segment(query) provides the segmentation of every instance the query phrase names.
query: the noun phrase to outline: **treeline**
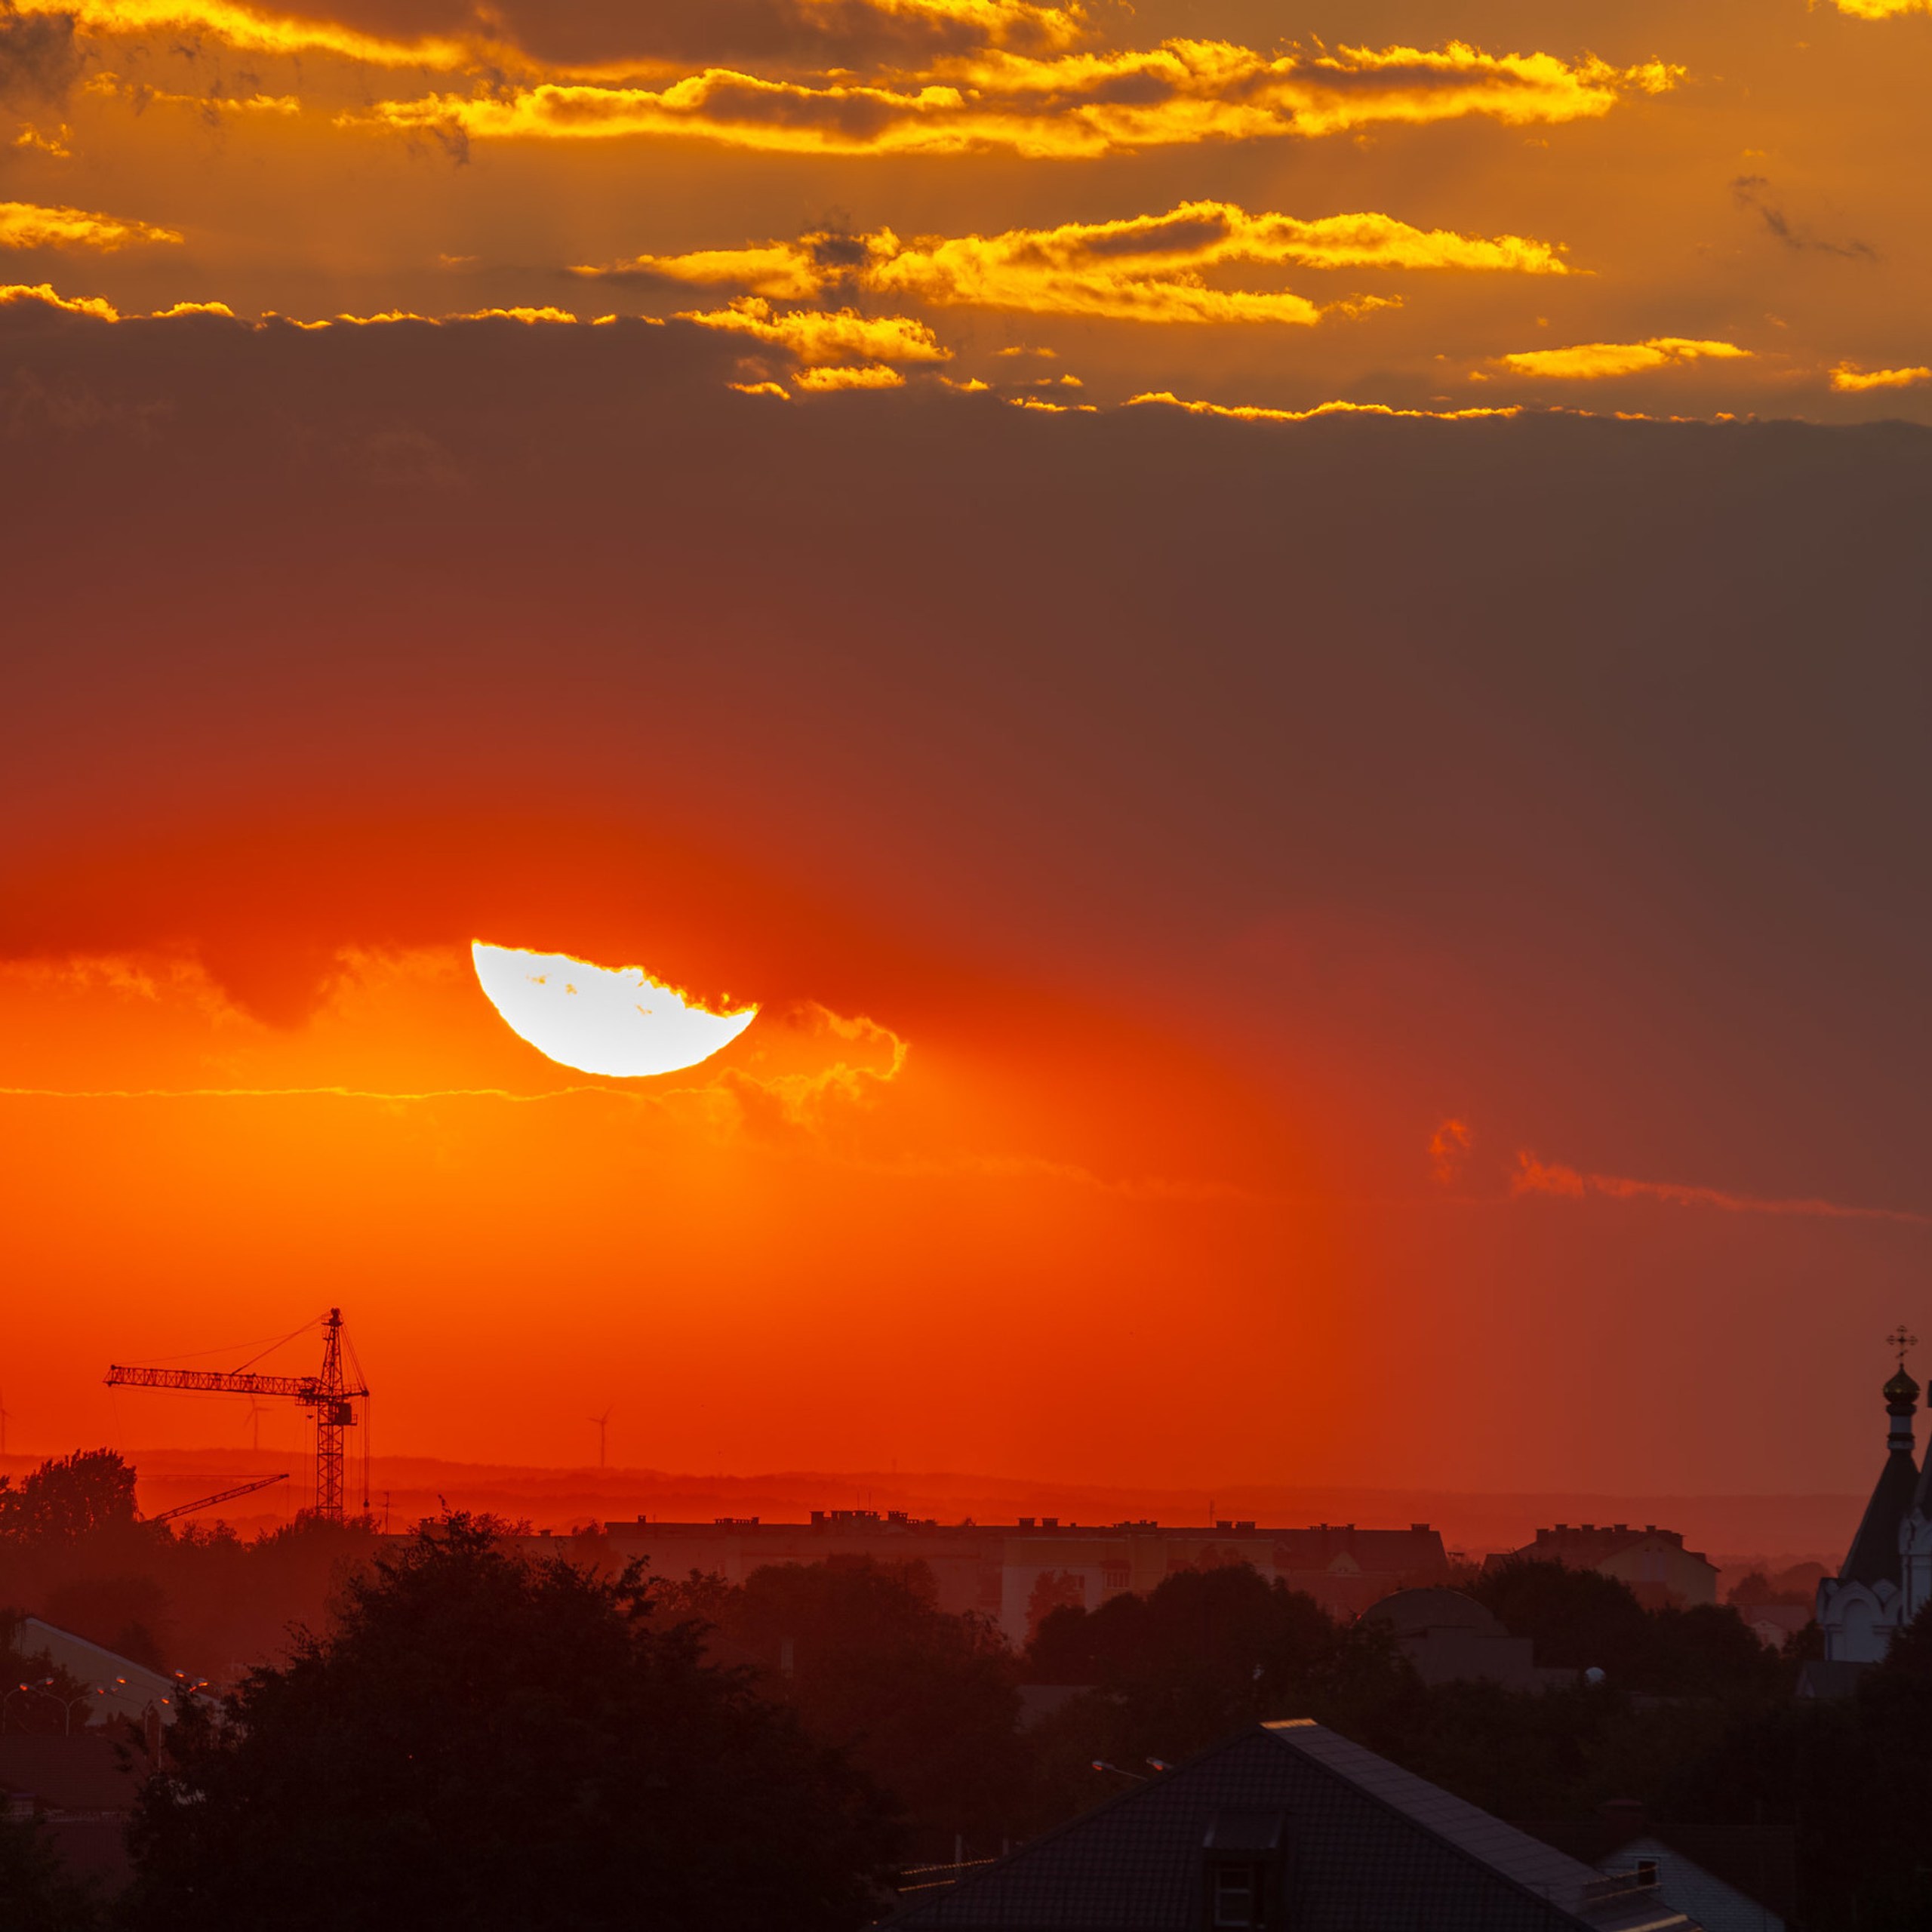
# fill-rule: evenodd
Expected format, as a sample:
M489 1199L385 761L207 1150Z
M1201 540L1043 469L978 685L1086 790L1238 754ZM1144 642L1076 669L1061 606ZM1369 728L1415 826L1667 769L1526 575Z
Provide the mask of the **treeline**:
M854 1927L880 1915L905 1866L998 1852L1258 1718L1310 1715L1500 1815L1556 1835L1632 1800L1704 1863L1762 1897L1765 1846L1780 1847L1777 1899L1809 1932L1897 1932L1932 1924L1932 1884L1923 1850L1932 1804L1932 1626L1911 1632L1843 1704L1795 1700L1800 1646L1765 1651L1728 1607L1648 1612L1612 1579L1540 1564L1513 1564L1463 1580L1503 1624L1575 1681L1535 1694L1478 1683L1424 1686L1375 1620L1338 1625L1311 1600L1241 1565L1171 1575L1151 1593L1052 1613L1019 1654L985 1618L943 1611L926 1568L850 1559L760 1570L740 1586L700 1575L669 1580L600 1560L594 1538L570 1562L523 1556L510 1525L456 1515L398 1542L332 1549L334 1610L291 1641L281 1627L232 1695L177 1722L136 1821L137 1882L118 1901L88 1901L58 1881L25 1825L0 1832L0 1924L56 1932L168 1932L174 1927L343 1928L383 1922L577 1927L657 1925ZM17 1507L0 1499L0 1561L143 1531L113 1506L90 1518L68 1469Z
M380 1541L367 1520L337 1524L313 1518L245 1540L225 1525L155 1524L141 1521L135 1503L135 1472L115 1453L99 1449L48 1460L20 1480L0 1477L0 1607L35 1615L154 1669L223 1680L280 1650L291 1623L318 1624L344 1576L371 1558Z

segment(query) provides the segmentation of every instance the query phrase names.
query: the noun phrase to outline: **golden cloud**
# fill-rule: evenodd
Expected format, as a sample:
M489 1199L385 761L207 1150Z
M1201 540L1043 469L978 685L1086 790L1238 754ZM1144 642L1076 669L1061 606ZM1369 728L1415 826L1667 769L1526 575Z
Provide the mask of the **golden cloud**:
M527 326L562 325L595 327L616 319L601 316L587 324L572 312L553 307L493 307L432 315L398 309L361 315L345 312L326 319L306 321L269 313L253 321L238 318L229 305L217 301L181 301L165 309L124 314L103 297L65 297L48 284L0 285L0 305L35 302L54 309L114 322L164 321L202 314L223 318L253 330L285 326L306 331L413 325L434 328L452 323L506 321ZM643 326L663 326L650 318L636 318Z
M1515 374L1536 377L1586 380L1627 376L1707 358L1724 359L1749 358L1753 352L1727 342L1660 337L1636 343L1585 343L1560 349L1513 353L1495 358Z
M580 275L629 275L700 285L734 284L752 288L760 297L806 300L839 284L931 303L1158 322L1316 322L1324 309L1294 292L1229 290L1209 285L1203 271L1242 263L1318 268L1453 268L1555 274L1567 272L1557 245L1513 235L1487 238L1416 228L1387 215L1363 213L1304 220L1273 213L1252 216L1231 202L1185 202L1164 215L904 243L889 229L848 238L822 232L792 242L669 256L643 255L605 269L579 268Z
M297 18L264 12L225 0L14 0L20 14L66 16L81 32L97 38L207 35L240 51L272 55L330 54L366 66L460 72L481 67L502 49L477 38L435 36L405 41L367 33L324 19Z
M88 81L83 91L91 94L127 99L139 112L155 105L190 109L205 119L217 119L227 112L295 117L303 111L299 97L260 94L244 97L174 91L156 88L144 82L128 80L115 72L103 71Z
M673 38L649 51L654 25L648 18L626 23L622 34L645 45L641 58L556 63L533 57L515 43L512 23L500 9L476 9L493 31L404 38L367 32L321 17L298 17L226 0L17 0L20 12L70 17L79 31L96 38L206 35L239 51L272 56L327 56L380 69L411 69L496 79L508 73L531 79L617 78L664 67L667 57L682 57ZM814 49L834 60L903 54L908 51L1020 48L1054 51L1073 47L1087 37L1088 25L1080 8L1034 5L1032 0L774 0L747 13L767 15L764 33L777 54L788 42L802 55Z
M88 315L98 320L116 321L121 319L118 311L104 299L95 297L69 298L60 295L51 285L0 285L0 307L31 302L63 312Z
M1342 133L1385 123L1418 125L1481 115L1516 126L1600 116L1629 94L1669 89L1682 72L1657 61L1622 69L1590 57L1571 63L1547 54L1491 55L1459 42L1437 50L1346 48L1270 57L1226 42L1172 39L1153 49L1038 58L998 51L934 63L931 71L878 85L777 80L716 67L657 88L558 83L386 101L337 117L340 125L367 123L458 138L589 139L676 134L758 150L858 155L1004 149L1036 158L1081 157L1160 146Z
M1857 392L1879 389L1903 388L1932 380L1932 366L1863 370L1848 362L1841 362L1833 367L1830 373L1831 387L1835 391Z
M180 232L133 220L119 218L63 206L44 206L19 202L0 202L0 248L80 247L109 252L132 244L180 244L184 238Z
M1915 12L1932 12L1932 0L1832 0L1839 11L1858 19L1875 20L1898 17Z
M825 392L843 389L894 388L904 386L905 377L897 369L877 364L854 366L839 365L808 368L799 371L792 380L798 388L808 391Z
M949 359L952 352L939 343L927 324L903 316L869 317L847 309L833 312L812 309L777 312L764 298L747 296L723 310L685 312L678 318L709 328L735 331L790 352L806 365L928 363ZM878 386L878 383L849 382L843 384L820 383L820 386Z
M1204 401L1185 401L1169 392L1149 392L1129 398L1127 407L1154 405L1176 408L1190 414L1246 421L1305 422L1328 416L1356 414L1452 421L1514 417L1525 413L1520 405L1434 410L1338 400L1324 402L1300 411L1251 405L1225 405Z

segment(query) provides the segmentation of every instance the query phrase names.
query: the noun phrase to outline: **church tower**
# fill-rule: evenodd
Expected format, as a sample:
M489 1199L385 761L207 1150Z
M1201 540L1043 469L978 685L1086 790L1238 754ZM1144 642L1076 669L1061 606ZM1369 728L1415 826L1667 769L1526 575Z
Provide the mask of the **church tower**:
M1820 1583L1816 1612L1828 1661L1863 1663L1884 1657L1895 1630L1902 1627L1932 1592L1932 1524L1926 1521L1925 1509L1932 1499L1915 1462L1913 1418L1921 1389L1904 1367L1904 1352L1914 1340L1902 1330L1889 1340L1899 1351L1898 1367L1881 1389L1889 1420L1885 1461L1840 1575ZM1924 1577L1915 1601L1908 1609L1908 1546L1917 1553L1914 1580Z

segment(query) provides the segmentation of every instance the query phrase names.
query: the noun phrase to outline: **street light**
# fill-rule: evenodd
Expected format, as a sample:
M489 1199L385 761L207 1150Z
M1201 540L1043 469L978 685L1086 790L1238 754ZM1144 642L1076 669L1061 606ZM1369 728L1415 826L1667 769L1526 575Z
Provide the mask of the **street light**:
M64 1698L52 1687L55 1679L48 1678L34 1685L23 1685L19 1687L35 1691L49 1698L63 1709L63 1734L71 1735L72 1712L77 1706L85 1703L91 1696L106 1694L104 1690L98 1686L71 1700Z
M15 1696L24 1694L31 1695L39 1687L23 1681L0 1696L0 1734L4 1734L5 1725L6 1706Z

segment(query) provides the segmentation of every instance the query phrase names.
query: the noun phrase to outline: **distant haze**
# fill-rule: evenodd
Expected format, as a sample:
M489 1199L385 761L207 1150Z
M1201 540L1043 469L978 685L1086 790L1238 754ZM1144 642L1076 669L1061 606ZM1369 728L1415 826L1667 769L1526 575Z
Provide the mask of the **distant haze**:
M371 1509L397 1530L448 1506L494 1512L542 1530L644 1517L691 1521L726 1515L798 1522L814 1509L899 1509L945 1521L1010 1522L1026 1515L1092 1524L1145 1518L1177 1526L1232 1517L1281 1527L1324 1521L1384 1527L1426 1521L1441 1530L1451 1549L1475 1552L1516 1547L1555 1521L1658 1523L1718 1560L1836 1562L1856 1525L1862 1498L1833 1494L1700 1496L1463 1492L1387 1488L1246 1484L1206 1492L952 1473L800 1471L717 1476L644 1469L552 1468L378 1456L371 1466ZM181 1521L227 1521L248 1532L287 1521L303 1500L304 1463L225 1448L127 1451L139 1471L140 1506L156 1512L278 1467L291 1468L290 1483ZM0 1460L0 1473L22 1475L35 1459L14 1454Z

